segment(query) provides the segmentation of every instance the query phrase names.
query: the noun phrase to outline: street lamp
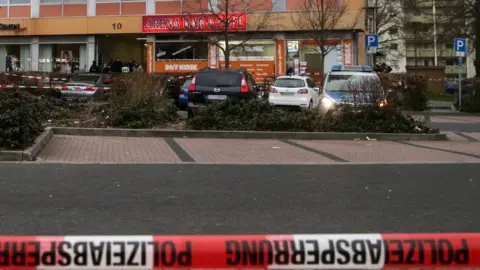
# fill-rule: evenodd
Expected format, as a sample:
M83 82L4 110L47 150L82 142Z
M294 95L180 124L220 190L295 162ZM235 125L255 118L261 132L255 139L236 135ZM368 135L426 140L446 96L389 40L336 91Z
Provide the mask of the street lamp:
M438 65L437 46L437 32L436 13L436 5L435 0L432 0L432 5L433 23L433 29L434 47L434 66L436 66Z

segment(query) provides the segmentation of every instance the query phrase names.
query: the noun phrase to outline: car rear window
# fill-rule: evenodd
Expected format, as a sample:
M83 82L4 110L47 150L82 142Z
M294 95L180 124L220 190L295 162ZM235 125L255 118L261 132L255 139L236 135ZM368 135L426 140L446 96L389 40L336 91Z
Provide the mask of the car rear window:
M300 79L290 78L281 78L276 80L273 86L278 87L291 88L295 88L304 87L305 85L305 84L304 80Z
M82 76L80 75L76 75L78 76L73 76L70 82L76 82L89 83L93 83L97 82L100 78L102 76L90 76L86 75Z
M196 79L195 84L199 86L212 87L233 87L241 85L242 77L242 73L230 72L202 72L196 74Z

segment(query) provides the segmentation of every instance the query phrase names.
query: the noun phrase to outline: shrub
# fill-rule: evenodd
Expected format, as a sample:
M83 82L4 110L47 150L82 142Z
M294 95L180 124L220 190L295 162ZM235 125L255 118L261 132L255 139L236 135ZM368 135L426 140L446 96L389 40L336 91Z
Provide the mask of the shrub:
M374 106L365 109L360 113L350 110L348 106L340 113L322 118L315 109L295 111L276 108L265 101L249 101L232 99L226 101L212 104L198 109L195 117L188 120L188 126L193 129L202 130L228 130L261 131L291 131L318 132L322 131L327 132L374 132L397 133L430 133L439 132L436 130L431 130L422 123L402 114L393 108L380 109Z
M395 106L418 111L422 111L427 109L427 98L425 94L427 90L428 82L425 76L417 74L395 73L391 73L385 74L383 73L379 75L384 90L388 92L387 98L390 104L395 104Z
M473 95L462 95L462 106L459 106L458 97L456 98L455 105L457 109L463 112L472 113L479 113L480 111L480 94L475 94Z
M125 74L121 80L123 90L113 90L109 105L106 111L107 116L106 120L108 124L116 127L139 128L150 128L159 125L165 124L172 121L177 118L177 109L168 97L164 88L166 80L166 77L157 77L147 73L134 72Z
M0 91L0 148L9 149L24 149L32 144L37 136L43 131L43 124L47 119L50 113L50 104L44 99L35 96L25 91L17 91L9 89Z

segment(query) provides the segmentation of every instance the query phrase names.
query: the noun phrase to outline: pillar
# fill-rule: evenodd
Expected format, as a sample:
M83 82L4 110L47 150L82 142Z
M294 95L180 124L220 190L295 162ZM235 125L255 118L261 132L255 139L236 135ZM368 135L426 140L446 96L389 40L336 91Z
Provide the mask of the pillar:
M150 73L155 73L155 35L147 35L147 41L146 39L147 47L147 62L146 71Z
M40 9L40 0L31 0L31 18L37 18L39 17Z
M87 16L91 17L96 16L96 0L87 0Z
M154 0L146 0L146 13L144 14L149 15L155 15L156 11L156 1Z
M31 38L30 49L31 68L31 71L38 71L39 69L39 37L33 37Z
M88 36L87 39L86 53L87 55L86 59L87 63L86 62L87 69L87 71L94 60L95 62L96 51L95 44L95 36Z
M286 73L286 44L285 35L282 33L277 33L274 35L275 45L275 75L278 76L285 75Z

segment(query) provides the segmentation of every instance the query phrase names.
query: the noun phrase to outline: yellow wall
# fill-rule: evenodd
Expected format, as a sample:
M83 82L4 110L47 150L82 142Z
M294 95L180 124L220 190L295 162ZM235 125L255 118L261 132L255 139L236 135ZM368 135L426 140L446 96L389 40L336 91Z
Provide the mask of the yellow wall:
M5 36L60 35L106 34L125 34L142 33L142 16L100 16L98 17L53 18L7 19L0 20L0 23L7 24L19 24L23 30L19 31L2 31L1 34ZM251 30L255 29L259 24L263 20L268 16L268 24L263 27L261 31L292 31L299 30L295 23L299 16L302 16L302 12L276 12L271 14L261 13L257 13L249 14L247 27ZM363 10L352 7L349 12L339 23L337 29L351 29L355 18L364 17L357 14ZM359 29L363 29L364 19L359 19L354 28ZM118 24L122 24L122 29L117 29L111 25ZM346 1L354 1L352 3L363 2L359 0L343 0Z

